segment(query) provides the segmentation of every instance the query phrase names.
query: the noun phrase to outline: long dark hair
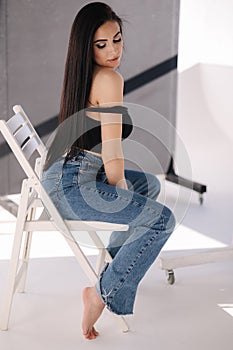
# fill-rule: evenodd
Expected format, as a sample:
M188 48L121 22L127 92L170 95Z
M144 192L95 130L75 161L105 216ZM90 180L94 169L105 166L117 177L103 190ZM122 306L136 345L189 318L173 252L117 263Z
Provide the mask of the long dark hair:
M60 108L59 119L59 123L62 123L64 120L78 111L87 107L89 97L92 83L93 71L93 38L97 29L107 21L115 21L119 24L121 33L122 31L122 21L111 8L107 4L100 2L92 2L83 7L78 13L75 18L71 30L65 68L63 85Z
M61 98L59 117L59 125L50 142L44 167L45 170L62 155L68 151L72 145L76 146L77 141L76 136L79 137L78 144L79 148L83 148L84 143L83 139L85 127L84 123L86 118L81 117L84 111L88 106L88 103L92 82L94 66L93 55L93 40L96 30L107 21L116 21L119 25L122 34L122 21L111 8L107 4L100 2L92 2L83 7L76 16L72 25L69 41L65 68L63 86ZM70 117L69 123L61 124Z

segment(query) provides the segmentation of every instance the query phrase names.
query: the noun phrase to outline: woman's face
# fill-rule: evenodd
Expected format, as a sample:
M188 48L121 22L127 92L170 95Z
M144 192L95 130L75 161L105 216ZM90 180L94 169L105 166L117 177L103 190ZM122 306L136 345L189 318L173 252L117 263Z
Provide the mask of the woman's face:
M119 25L116 21L108 21L98 28L95 33L93 43L93 57L96 64L100 66L112 68L116 68L119 66L121 57L122 56L123 40Z

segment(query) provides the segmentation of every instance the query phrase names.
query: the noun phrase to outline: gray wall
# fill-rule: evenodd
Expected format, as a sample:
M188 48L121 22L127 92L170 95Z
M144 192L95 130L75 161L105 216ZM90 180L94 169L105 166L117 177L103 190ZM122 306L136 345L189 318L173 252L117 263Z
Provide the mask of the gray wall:
M12 105L21 104L35 126L52 117L58 113L66 52L71 25L77 12L88 1L66 0L0 0L0 77L1 81L0 92L0 111L1 119L8 119L12 114ZM114 0L106 1L125 20L124 27L124 38L126 47L120 70L126 80L159 63L177 54L178 28L179 0ZM166 75L125 96L125 101L147 106L159 112L175 125L176 109L176 70ZM12 155L0 158L0 194L18 192L23 175ZM158 145L158 158L163 170L167 168L170 156ZM169 149L174 150L174 136L165 130L166 137L169 141ZM144 169L158 173L158 169L145 161ZM126 157L132 159L131 155L126 151ZM128 166L133 165L129 161Z

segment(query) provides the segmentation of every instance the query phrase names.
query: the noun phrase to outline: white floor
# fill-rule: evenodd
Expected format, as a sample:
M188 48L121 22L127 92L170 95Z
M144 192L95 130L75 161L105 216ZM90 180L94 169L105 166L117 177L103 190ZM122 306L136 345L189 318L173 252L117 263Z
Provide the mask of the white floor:
M101 334L94 342L86 341L82 338L80 327L82 312L81 294L83 287L89 284L85 276L63 240L58 234L45 235L35 234L26 290L26 294L17 294L14 300L8 332L0 332L0 349L8 350L23 349L65 350L94 348L99 349L138 349L147 348L167 350L175 349L180 350L231 350L233 345L233 261L195 266L190 268L181 268L176 270L176 283L172 286L167 284L164 272L158 268L158 262L153 265L139 286L134 315L127 318L132 330L126 334L121 333L117 322L107 310L96 325ZM179 193L179 200L176 204L176 211L180 218L186 213L170 240L166 245L162 254L172 250L220 247L230 244L233 236L233 225L231 221L233 210L233 168L231 157L233 146L233 139L218 126L204 105L199 78L192 79L193 91L184 88L192 78L198 76L197 66L192 70L181 73L179 92L184 97L178 106L178 130L185 144L191 160L194 179L208 185L208 191L204 198L204 204L200 206L196 192L189 198L190 192L169 183L163 184L167 203L173 206ZM12 236L0 235L0 305L2 300L12 240ZM5 219L8 214L0 209L0 220Z

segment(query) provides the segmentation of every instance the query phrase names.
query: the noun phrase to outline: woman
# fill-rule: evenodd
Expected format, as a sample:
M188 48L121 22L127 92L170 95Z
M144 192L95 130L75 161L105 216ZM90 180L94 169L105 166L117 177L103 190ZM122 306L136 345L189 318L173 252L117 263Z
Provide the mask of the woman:
M83 292L84 312L82 326L84 337L92 340L99 335L93 326L105 307L119 315L132 314L135 297L138 284L158 255L160 251L174 229L175 221L171 211L156 201L161 186L154 175L124 169L124 159L121 144L122 139L126 138L132 130L132 122L127 110L123 105L123 78L116 70L119 66L123 50L122 21L107 4L95 2L83 7L76 16L71 31L66 63L60 111L60 127L54 141L48 152L46 165L42 177L43 183L59 211L65 219L97 220L125 224L129 225L129 231L112 233L108 248L113 260L111 264L106 265L96 286L85 288ZM67 131L65 136L61 137L63 130ZM66 157L60 156L67 150ZM84 113L76 113L84 109Z

